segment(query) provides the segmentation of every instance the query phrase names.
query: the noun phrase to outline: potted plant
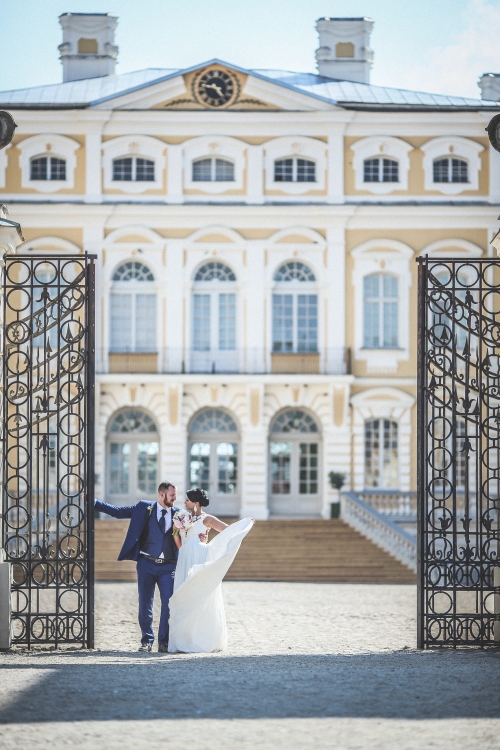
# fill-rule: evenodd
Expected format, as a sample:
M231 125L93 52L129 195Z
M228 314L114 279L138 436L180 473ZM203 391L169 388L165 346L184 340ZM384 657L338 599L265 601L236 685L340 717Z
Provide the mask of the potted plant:
M333 520L340 517L340 491L344 485L345 479L345 475L342 473L331 471L329 474L329 478L330 484L334 492L335 499L331 503L331 512L330 516Z

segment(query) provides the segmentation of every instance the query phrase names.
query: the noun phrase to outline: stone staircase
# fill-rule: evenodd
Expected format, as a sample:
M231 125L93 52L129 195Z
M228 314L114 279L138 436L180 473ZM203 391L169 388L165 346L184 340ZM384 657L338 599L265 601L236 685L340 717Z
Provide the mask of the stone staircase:
M406 566L341 520L271 520L258 522L245 539L233 565L226 576L226 580L243 580L309 582L392 583L415 583L415 574ZM128 522L109 519L100 519L95 521L95 572L97 581L132 581L136 579L134 562L120 562L116 559L125 535Z

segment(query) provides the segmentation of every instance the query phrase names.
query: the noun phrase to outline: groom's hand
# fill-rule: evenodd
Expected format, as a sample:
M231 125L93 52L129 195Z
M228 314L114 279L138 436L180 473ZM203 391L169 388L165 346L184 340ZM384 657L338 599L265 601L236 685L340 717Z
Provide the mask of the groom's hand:
M205 534L201 533L198 535L201 542L205 544L208 542L208 530Z

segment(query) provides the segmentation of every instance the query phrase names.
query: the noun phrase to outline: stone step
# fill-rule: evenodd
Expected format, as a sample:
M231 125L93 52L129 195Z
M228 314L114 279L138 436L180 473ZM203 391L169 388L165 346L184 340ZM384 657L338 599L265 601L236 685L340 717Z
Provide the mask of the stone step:
M226 577L227 580L245 580L315 582L404 583L415 583L415 574L404 565L349 526L341 520L273 520L257 522L242 544L239 552ZM98 519L95 523L95 572L97 581L136 581L135 563L130 561L117 562L117 557L128 527L128 522L111 519Z

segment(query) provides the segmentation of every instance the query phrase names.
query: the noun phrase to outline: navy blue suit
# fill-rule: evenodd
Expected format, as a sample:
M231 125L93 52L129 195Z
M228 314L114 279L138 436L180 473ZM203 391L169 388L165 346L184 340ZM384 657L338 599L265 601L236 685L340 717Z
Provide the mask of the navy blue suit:
M169 600L173 592L175 570L178 551L172 539L171 529L165 534L161 533L157 518L157 503L142 501L133 506L118 507L96 500L94 509L120 519L130 518L129 527L118 560L137 560L138 591L139 597L139 622L142 634L142 644L154 643L153 622L153 607L155 587L158 586L161 599L161 613L158 634L158 643L167 645L168 641ZM154 557L158 557L162 551L167 562L162 564L156 563L140 554L141 549ZM171 515L180 508L173 506Z

